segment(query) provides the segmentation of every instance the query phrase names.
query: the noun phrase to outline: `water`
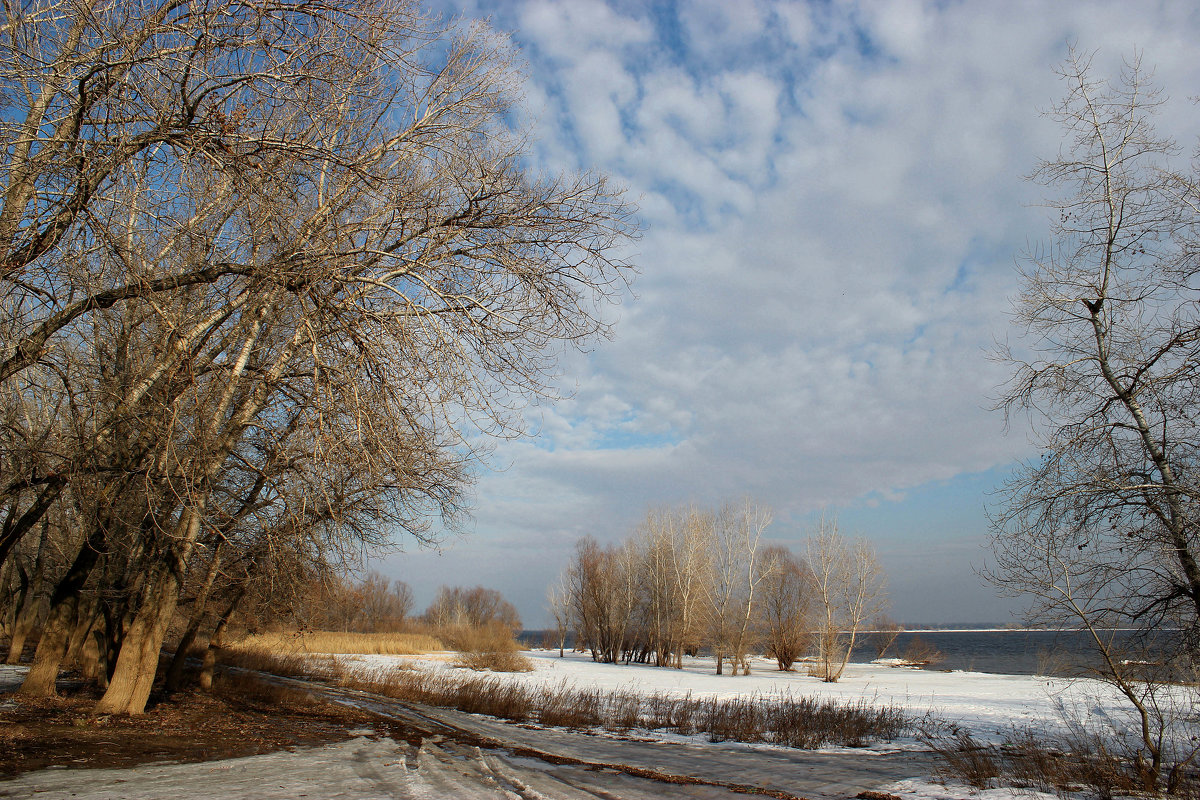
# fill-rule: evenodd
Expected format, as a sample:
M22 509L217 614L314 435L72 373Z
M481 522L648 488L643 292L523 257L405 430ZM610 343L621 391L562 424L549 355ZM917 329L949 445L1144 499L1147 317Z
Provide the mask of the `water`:
M918 631L900 633L885 656L901 656L916 637L941 652L942 660L926 668L931 669L972 671L1005 674L1083 674L1081 668L1098 663L1095 648L1089 633L1078 631L1046 631L991 630L987 631ZM869 662L877 656L868 636L861 634L853 655L853 662ZM528 647L542 644L542 631L525 631L520 638ZM1129 641L1129 634L1116 632L1117 641ZM569 638L567 647L574 643Z
M1043 631L996 630L992 631L966 631L902 632L888 651L887 656L901 656L914 638L919 638L942 653L944 659L928 668L1011 674L1078 674L1080 666L1096 664L1098 657L1090 634L1082 631ZM856 647L852 660L858 662L870 661L876 655L868 641ZM1130 634L1115 631L1117 642L1129 642Z

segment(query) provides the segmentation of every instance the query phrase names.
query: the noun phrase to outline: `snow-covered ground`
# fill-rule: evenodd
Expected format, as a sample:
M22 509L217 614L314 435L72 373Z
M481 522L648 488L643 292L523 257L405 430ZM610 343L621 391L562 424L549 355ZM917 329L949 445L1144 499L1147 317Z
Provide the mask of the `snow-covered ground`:
M645 786L617 773L557 766L538 760L507 757L499 751L454 751L452 743L438 744L434 738L417 749L386 740L359 739L326 747L206 764L148 765L129 770L97 770L86 776L74 771L43 770L0 783L0 795L70 796L98 800L126 797L154 797L196 792L216 797L253 797L271 800L314 792L354 800L387 796L402 798L449 796L472 798L510 797L513 787L538 788L544 797L651 797L661 784ZM800 671L780 674L767 659L754 659L752 676L714 675L711 659L688 660L681 670L635 665L599 665L581 653L559 658L557 651L529 651L533 672L495 675L497 679L532 686L594 687L602 690L709 697L803 695L902 707L914 719L928 715L969 729L977 739L996 741L1014 727L1061 729L1073 720L1115 732L1129 725L1124 703L1109 686L1093 681L979 673L920 670L879 664L851 664L837 684L827 684ZM912 776L876 787L907 800L1017 800L1051 800L1051 796L1027 790L997 789L982 791L934 783L927 758L907 750L920 746L913 740L899 743ZM700 760L714 770L722 751L740 750L736 762L769 775L778 757L808 759L797 751L791 757L768 745L709 744L702 738L647 732L645 739L663 739L661 747L705 748ZM451 665L453 659L445 654L419 657L338 655L342 667L380 678L403 667L470 674ZM825 754L813 754L815 774L827 779L839 770L860 770L869 752L834 749ZM484 735L504 741L505 730L536 737L526 726L518 728L475 717ZM25 668L0 668L0 691L14 688ZM695 787L695 797L721 797L725 792L712 785ZM871 761L896 757L895 747L876 747ZM805 797L846 796L805 787ZM612 756L596 763L620 763ZM584 779L596 783L582 792ZM643 742L638 752L651 752Z
M593 663L588 655L569 652L561 659L556 651L533 650L527 652L536 669L527 673L497 673L498 678L531 686L569 685L648 694L659 693L689 695L697 698L792 694L902 707L914 718L931 715L939 720L960 725L981 741L995 741L1016 726L1060 730L1070 723L1122 728L1129 723L1125 703L1110 686L1096 681L955 671L949 672L892 666L885 664L849 664L839 683L825 683L804 673L803 663L792 673L778 672L773 661L763 658L753 659L751 676L714 675L712 659L688 659L681 670L634 664L620 665ZM366 655L338 657L345 667L383 676L400 667L459 671L444 658Z

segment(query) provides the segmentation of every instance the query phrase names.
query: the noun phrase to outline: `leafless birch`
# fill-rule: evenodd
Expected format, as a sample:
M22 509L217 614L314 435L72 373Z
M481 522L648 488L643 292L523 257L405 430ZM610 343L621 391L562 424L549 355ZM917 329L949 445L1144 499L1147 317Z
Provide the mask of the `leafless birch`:
M864 622L881 613L886 604L886 580L872 546L864 539L849 541L840 534L836 521L823 518L815 532L808 537L805 558L811 570L818 608L818 623L817 634L819 677L826 682L837 682L844 671Z
M1014 370L999 404L1007 411L1033 415L1043 454L1015 471L993 518L994 581L1008 592L1033 598L1032 617L1055 624L1082 626L1091 633L1103 670L1136 710L1142 730L1137 758L1149 790L1158 785L1168 764L1185 770L1196 752L1165 753L1161 733L1166 722L1144 692L1154 688L1125 661L1147 659L1118 654L1104 629L1131 627L1151 637L1161 629L1179 629L1183 635L1157 638L1155 658L1196 663L1200 622L1200 571L1197 466L1200 461L1200 331L1196 287L1200 225L1200 183L1194 166L1180 166L1178 145L1155 130L1155 114L1165 101L1136 57L1113 82L1095 77L1089 55L1073 51L1060 70L1066 96L1048 114L1063 127L1065 143L1059 155L1041 163L1032 178L1054 189L1050 243L1029 254L1022 269L1023 287L1015 302L1016 318L1027 334L1021 350L1004 348L997 356Z

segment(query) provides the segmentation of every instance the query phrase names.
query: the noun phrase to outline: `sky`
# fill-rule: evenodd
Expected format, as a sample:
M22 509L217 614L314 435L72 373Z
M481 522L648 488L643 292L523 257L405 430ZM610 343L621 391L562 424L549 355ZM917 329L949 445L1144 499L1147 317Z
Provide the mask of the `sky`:
M525 410L534 437L497 443L474 489L473 520L434 551L401 542L403 549L370 566L411 585L422 608L440 585L487 585L511 599L530 628L546 625L545 593L584 534L606 543L626 539L649 507L694 504L712 508L747 496L772 509L771 542L798 548L821 515L836 517L843 533L871 540L888 575L894 618L904 622L1012 622L1020 617L1021 601L1001 598L976 573L987 562L987 508L1016 463L1037 453L1028 419L1006 420L992 405L1011 369L988 358L997 341L1021 342L1009 316L1021 258L1048 237L1047 189L1026 180L1039 160L1058 154L1062 132L1042 114L1064 91L1055 73L1071 45L1094 54L1096 75L1115 78L1124 59L1139 51L1168 97L1159 125L1191 149L1200 130L1200 111L1191 99L1200 87L1200 7L1184 2L878 2L459 2L438 0L434 12L487 20L518 49L526 71L524 107L533 122L532 163L550 172L596 169L610 174L639 206L644 234L626 251L641 273L622 303L610 311L615 337L562 359L556 386L568 397Z

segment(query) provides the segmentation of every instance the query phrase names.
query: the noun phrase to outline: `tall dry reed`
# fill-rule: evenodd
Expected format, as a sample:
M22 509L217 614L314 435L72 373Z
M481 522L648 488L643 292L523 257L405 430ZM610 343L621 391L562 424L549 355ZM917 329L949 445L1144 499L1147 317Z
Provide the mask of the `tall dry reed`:
M235 649L264 651L269 653L290 654L319 653L330 654L413 655L446 650L441 641L431 635L420 633L367 633L321 631L275 632L249 635L229 645Z

